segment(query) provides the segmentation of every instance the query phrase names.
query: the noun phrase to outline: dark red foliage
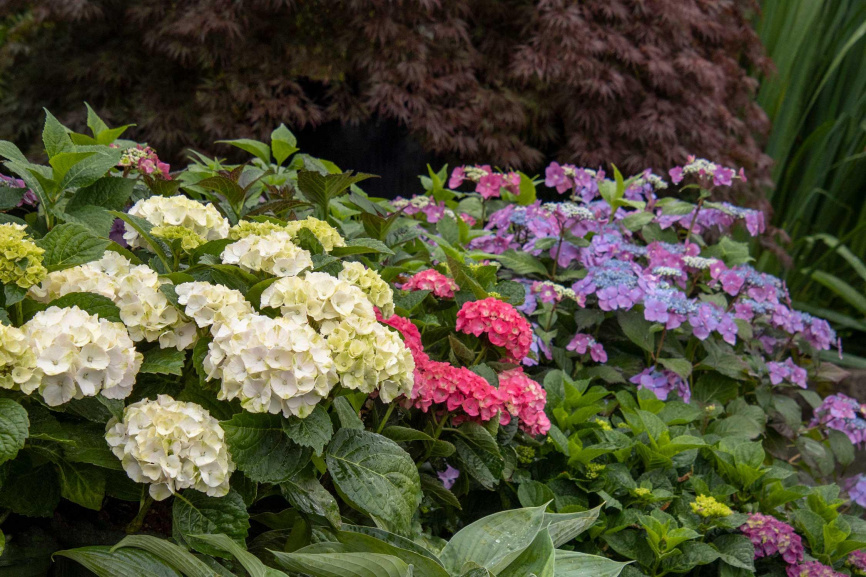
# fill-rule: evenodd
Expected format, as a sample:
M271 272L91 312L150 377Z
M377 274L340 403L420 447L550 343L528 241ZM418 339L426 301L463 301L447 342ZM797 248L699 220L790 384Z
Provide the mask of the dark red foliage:
M401 121L429 150L470 161L536 170L549 157L591 167L610 162L631 173L650 165L661 170L684 161L688 152L746 169L751 176L766 179L768 162L757 140L767 130L767 120L752 98L757 81L748 72L766 66L761 46L748 21L754 0L323 0L43 0L39 2L0 1L0 8L12 24L0 55L3 81L0 137L34 142L43 105L67 122L81 121L84 99L113 122L138 121L137 132L169 158L188 144L207 149L215 138L263 137L279 122L298 128L336 119L356 123L377 115Z

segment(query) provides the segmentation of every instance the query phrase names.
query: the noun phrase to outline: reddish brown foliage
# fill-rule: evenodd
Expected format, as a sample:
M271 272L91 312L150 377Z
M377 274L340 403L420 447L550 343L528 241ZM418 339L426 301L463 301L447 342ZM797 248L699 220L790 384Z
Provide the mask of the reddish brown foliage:
M472 160L533 169L550 157L591 167L611 161L629 173L651 166L661 170L683 161L688 152L747 169L751 175L766 178L768 161L756 140L766 129L766 118L751 98L756 82L746 71L765 66L759 41L746 20L753 0L402 0L149 0L141 3L118 0L54 0L35 3L7 1L0 4L6 14L17 14L32 4L32 16L13 26L2 52L5 82L0 135L20 141L32 139L40 118L38 108L45 105L64 120L75 122L85 99L109 119L139 122L138 132L168 156L189 144L205 147L216 138L262 137L281 121L296 128L333 120L362 121L376 115L400 120L430 150Z

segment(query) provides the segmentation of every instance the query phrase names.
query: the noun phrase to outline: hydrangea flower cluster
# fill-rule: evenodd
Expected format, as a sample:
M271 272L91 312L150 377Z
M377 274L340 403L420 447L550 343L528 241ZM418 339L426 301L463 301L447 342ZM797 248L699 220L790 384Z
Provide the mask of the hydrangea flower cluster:
M519 417L521 427L531 435L543 435L549 431L551 424L544 410L546 402L546 393L540 384L526 375L520 366L503 372L499 374L499 394L502 399L505 410L501 413L500 422L506 425L510 422L512 416Z
M38 388L42 375L36 366L36 357L31 347L27 335L20 329L16 327L0 324L0 387L11 390L19 390L28 395Z
M183 251L190 253L200 246L207 242L205 239L193 231L182 226L168 225L161 225L152 228L150 232L152 236L170 243L175 240L180 241L180 245Z
M655 367L650 367L635 375L628 380L637 385L638 390L645 389L652 391L659 400L666 400L671 392L675 392L682 398L684 402L688 403L691 398L691 391L687 383L676 373L667 369L661 370Z
M338 278L360 288L372 304L380 309L385 316L392 316L394 312L393 291L390 287L375 270L368 268L359 262L344 262L342 271L338 274Z
M532 342L532 330L528 321L511 305L492 297L476 301L466 302L457 314L456 330L477 336L485 334L491 343L495 346L504 348L512 362L518 362L527 356Z
M346 281L321 272L308 272L303 276L288 277L279 279L264 290L261 297L261 305L280 309L284 316L296 316L320 323L327 321L338 322L346 318L355 317L370 319L375 319L375 313L372 304L362 290Z
M158 339L162 348L175 347L181 350L192 345L196 337L194 328L167 299L159 288L169 280L160 279L158 274L146 265L133 265L126 257L108 250L100 260L50 273L39 286L30 287L29 296L37 301L47 303L67 294L77 292L95 293L111 299L119 308L121 319L126 326L133 341L153 341Z
M166 395L159 395L155 401L145 399L125 407L121 421L113 417L107 424L105 438L115 456L121 460L124 470L133 481L150 484L149 495L156 500L164 500L179 490L191 488L213 497L223 497L230 491L229 480L235 468L224 439L224 432L215 418L198 404L177 401Z
M286 416L307 417L318 402L325 398L337 381L335 366L325 339L306 323L296 317L281 317L273 319L263 315L252 314L240 318L231 324L222 324L212 328L213 339L203 365L209 379L221 379L221 387L217 397L221 400L239 399L244 410L256 413L282 413Z
M674 184L680 183L686 175L695 175L700 178L712 179L713 185L718 186L731 186L735 177L745 182L746 178L742 168L738 173L733 169L719 165L705 159L699 159L694 156L689 156L685 165L671 169L669 172L671 179Z
M730 507L716 500L714 497L705 495L697 495L694 502L690 504L692 511L701 517L706 518L712 518L727 517L733 513Z
M580 354L585 354L588 350L593 361L602 363L607 362L608 357L601 343L599 343L590 335L583 333L577 333L566 347L567 350L578 352Z
M496 172L488 165L479 166L462 166L454 169L448 183L449 188L454 189L459 188L465 180L475 183L475 192L479 193L484 199L499 198L503 188L513 194L519 194L520 176L517 172L502 173Z
M866 441L866 404L862 404L858 401L843 394L839 393L825 397L822 403L814 412L813 418L809 425L811 427L822 426L838 430L846 434L854 445L860 445Z
M803 368L796 365L790 357L782 363L772 361L767 363L770 381L774 385L778 385L785 381L795 384L803 389L807 388L807 371Z
M771 516L758 513L750 514L745 524L740 527L740 531L748 537L755 547L755 559L779 553L787 564L794 564L802 561L804 549L801 538L796 533L793 527Z
M795 565L789 565L786 569L787 577L847 577L846 574L835 571L832 567L829 567L817 561L811 561Z
M229 230L229 223L212 204L199 202L184 196L179 195L170 197L154 196L137 202L129 209L129 214L144 219L155 227L164 226L179 226L190 230L200 237L208 241L226 238ZM136 248L140 247L151 250L146 241L142 239L136 230L126 223L125 228L124 239L131 247Z
M184 306L186 315L193 319L199 327L205 327L224 324L233 324L241 318L254 314L254 310L252 306L239 291L220 285L216 285L205 282L190 282L177 285L176 290L179 304Z
M155 174L166 180L170 180L170 167L167 163L160 161L156 152L150 147L138 144L135 148L129 148L124 151L119 162L118 166L127 169L136 170L143 174L151 175ZM111 145L113 148L117 145Z
M599 183L603 181L605 174L603 170L596 171L578 167L568 164L561 165L554 161L545 169L545 185L556 190L561 195L571 190L573 199L580 199L586 202L593 200L599 194Z
M846 565L852 570L852 574L857 575L866 575L866 550L859 550L851 553L846 560Z
M47 405L57 406L76 398L90 397L99 394L111 399L123 399L131 393L135 378L143 360L142 354L136 351L124 325L99 318L76 307L66 308L51 307L39 312L22 327L36 358L36 366L43 375L38 389Z
M428 269L414 274L404 283L399 288L405 291L429 290L432 294L438 298L445 298L450 299L454 298L455 291L459 288L455 282L450 278L434 269Z
M330 252L336 247L346 247L346 242L336 229L324 221L311 216L301 220L289 221L285 227L286 231L290 234L293 239L297 237L299 231L303 229L308 230L314 235L322 246L325 252Z
M39 200L37 196L32 190L28 189L23 180L16 178L0 174L0 182L7 187L12 188L27 189L18 203L17 206L19 208L23 206L35 206L38 204Z
M25 225L10 223L0 224L0 281L4 284L13 284L25 289L40 282L48 272L42 264L42 258L45 251L41 247L37 246L27 234Z
M537 299L543 303L548 304L556 303L560 302L564 297L575 301L579 300L575 292L571 289L550 281L537 281L532 283L530 290L537 295Z
M299 247L293 242L290 233L283 231L274 231L261 236L257 235L248 235L233 243L226 246L221 255L221 259L224 264L234 264L247 271L262 271L280 277L295 276L305 269L314 267L310 252Z
M852 502L856 503L862 507L866 508L866 476L860 474L847 480L845 484L849 497Z

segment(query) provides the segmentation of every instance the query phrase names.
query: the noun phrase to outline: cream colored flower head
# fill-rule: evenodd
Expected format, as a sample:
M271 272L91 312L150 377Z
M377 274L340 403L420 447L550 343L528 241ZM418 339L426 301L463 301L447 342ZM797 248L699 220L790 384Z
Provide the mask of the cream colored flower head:
M206 241L226 238L229 230L229 223L212 204L199 202L182 195L170 197L154 196L139 201L129 210L129 214L145 219L155 227L169 226L186 228ZM136 231L129 224L125 224L124 239L134 248L142 247L151 250Z
M359 262L343 262L343 269L337 277L346 281L361 289L373 305L380 309L385 318L391 317L394 313L393 290L381 277L377 271L368 268Z
M325 252L330 252L336 247L342 247L346 246L345 240L334 227L322 220L312 217L308 217L302 220L292 221L286 223L285 228L293 238L296 238L300 230L305 229L310 231L317 239L322 246Z
M273 232L281 231L288 232L284 225L267 221L263 222L241 220L229 230L229 238L233 240L239 240L251 235L260 236L264 236Z
M239 291L220 285L215 285L205 282L189 282L178 285L176 289L179 304L184 305L186 315L192 318L200 328L213 325L217 326L224 323L233 324L241 318L254 314L254 310L252 306Z
M294 244L290 235L284 231L275 231L262 236L254 235L247 236L227 246L221 255L221 259L224 264L234 264L248 271L262 271L280 277L294 276L307 268L312 268L313 264L310 252L299 247Z
M125 326L121 323L109 321L90 314L76 307L64 308L50 307L38 313L22 327L36 358L36 366L43 375L38 388L45 402L50 406L61 405L71 400L100 394L111 399L122 399L130 394L143 359L141 353L137 352Z
M357 317L375 320L375 313L369 300L362 290L346 281L321 272L308 272L302 277L291 277L279 279L262 292L261 305L280 309L284 316L296 316L317 322L328 321L338 321L346 318Z
M163 500L179 490L192 488L213 497L223 497L230 491L229 480L235 468L224 439L224 432L218 421L202 407L194 403L177 401L166 395L159 395L155 401L145 399L125 407L122 420L113 419L108 422L105 438L113 453L121 460L124 470L133 481L150 484L149 493L156 500Z
M154 341L158 339L162 348L175 347L181 350L195 343L196 331L160 290L160 286L170 282L159 278L158 274L146 265L134 265L124 256L112 251L107 251L100 260L63 270L50 273L41 284L30 289L29 296L40 302L47 303L67 294L77 292L87 292L101 295L111 299L119 307L121 319L128 329L130 337L135 341Z
M42 373L36 366L36 356L30 346L28 337L20 328L0 324L0 387L7 389L21 391L28 395L38 388L42 378Z
M0 225L0 281L4 284L15 284L23 288L27 288L42 281L47 272L42 263L44 249L37 246L25 231L27 226L19 224L6 223Z
M217 397L221 400L239 399L244 410L256 413L282 413L286 416L307 417L319 401L326 397L337 381L337 375L327 342L301 317L284 317L273 319L263 315L253 314L240 318L232 324L222 324L212 330L213 338L203 364L209 379L221 379L221 387Z

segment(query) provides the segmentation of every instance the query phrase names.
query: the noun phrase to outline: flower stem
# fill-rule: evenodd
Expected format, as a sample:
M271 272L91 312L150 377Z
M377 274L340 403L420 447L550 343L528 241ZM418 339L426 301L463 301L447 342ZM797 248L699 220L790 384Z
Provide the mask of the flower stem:
M384 416L380 422L375 433L380 434L384 428L395 407L395 403L391 403L388 407Z
M127 534L132 534L138 532L141 528L144 520L150 508L154 501L152 497L148 494L146 494L141 502L139 511L135 518L128 524L125 530Z

